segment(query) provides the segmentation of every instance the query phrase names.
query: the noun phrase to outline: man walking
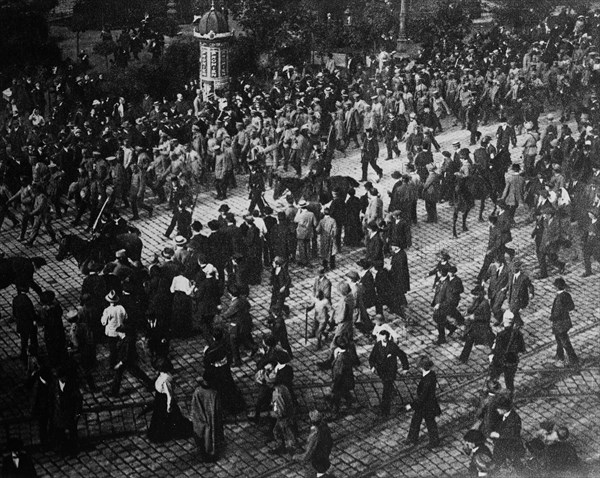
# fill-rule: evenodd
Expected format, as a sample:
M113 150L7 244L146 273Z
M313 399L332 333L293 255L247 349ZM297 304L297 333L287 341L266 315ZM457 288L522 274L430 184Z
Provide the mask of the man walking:
M419 362L418 366L422 373L422 377L417 388L417 397L415 401L405 407L407 411L415 410L410 425L409 433L405 442L408 446L413 446L417 444L421 423L424 419L426 424L429 436L429 440L428 449L437 448L440 444L436 419L437 416L441 415L441 410L436 395L437 380L435 372L432 369L433 363L429 357L423 356Z
M296 235L298 243L298 266L309 266L311 254L310 249L311 241L317 225L315 214L307 209L308 204L305 200L301 200L299 204L300 208L296 214L294 221L297 225L296 230Z
M379 154L379 145L376 137L374 136L372 128L367 128L365 140L362 146L361 158L362 170L362 182L367 181L367 172L369 163L378 175L377 183L381 180L383 173L382 169L377 165L377 161Z
M557 345L556 357L557 359L556 365L561 365L566 364L577 368L580 363L569 338L568 332L572 326L570 315L570 311L574 310L575 306L570 293L566 291L566 284L564 278L557 278L554 282L554 287L558 290L553 302L550 316L550 320L552 324L552 331L555 337ZM565 351L567 356L567 360L565 363Z
M373 373L377 373L383 384L383 390L381 398L380 413L383 416L388 416L390 412L391 401L394 385L398 370L398 365L397 360L399 359L402 365L402 369L401 374L405 375L409 368L409 364L407 356L394 341L390 340L389 330L381 329L378 334L377 339L369 358L369 364Z

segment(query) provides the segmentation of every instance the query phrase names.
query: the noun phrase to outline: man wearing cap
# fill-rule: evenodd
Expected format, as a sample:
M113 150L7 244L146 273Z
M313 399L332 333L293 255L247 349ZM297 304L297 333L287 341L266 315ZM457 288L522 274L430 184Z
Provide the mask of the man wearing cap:
M442 345L446 343L446 338L445 329L448 329L450 336L454 333L457 327L448 321L447 317L451 310L453 298L450 289L448 278L449 265L443 265L437 273L439 279L435 285L434 296L431 305L433 308L433 319L436 324L438 333L438 337L434 344L437 345Z
M365 131L365 138L362 146L361 153L362 175L361 182L367 181L367 171L369 163L378 175L377 183L381 180L383 173L382 169L377 165L377 161L379 154L379 146L377 138L374 135L373 128L367 128Z
M329 208L325 207L323 211L323 216L316 227L315 232L319 237L319 249L322 266L326 268L335 269L336 265L337 244L336 241L338 226L341 230L341 225L337 226L336 221L331 217Z
M523 145L523 151L524 173L527 177L534 177L534 169L535 159L538 153L537 142L539 138L538 133L534 131L534 125L531 121L525 123L526 134L525 137L525 141Z
M215 186L217 195L216 200L223 200L227 198L227 187L231 177L233 174L233 161L231 152L222 150L221 145L217 144L214 146L215 158L215 167L214 171L215 175Z
M409 364L407 355L394 341L390 339L390 334L387 329L380 330L375 344L369 356L369 364L372 372L377 374L383 382L383 389L381 397L380 412L381 416L388 416L390 411L392 395L398 370L398 358L402 365L402 369L401 374L404 375L409 370Z
M428 174L424 182L422 193L422 196L425 202L425 206L427 214L427 218L425 222L430 223L437 223L438 218L437 215L437 203L440 197L441 182L441 178L434 163L429 163L427 167Z
M525 180L520 173L520 164L514 163L511 167L511 171L505 176L505 187L500 199L503 200L508 207L508 211L511 224L514 224L514 219L516 211L519 205L523 203L524 201Z
M313 410L309 412L309 418L311 426L309 434L306 441L305 452L301 455L294 456L294 459L305 464L307 471L307 476L319 478L320 477L324 478L331 467L330 456L333 446L333 441L330 429L321 412L317 410Z
M237 167L237 172L240 173L247 168L246 163L248 153L250 150L250 137L242 122L237 122L235 125L237 131L233 138L232 147L233 156L234 162Z
M366 248L365 253L365 258L369 263L374 265L379 264L383 264L384 260L384 249L385 245L379 229L378 224L374 221L367 223L367 235L365 241Z
M309 266L311 256L310 247L317 223L316 217L312 211L308 210L308 204L306 200L301 200L299 203L299 208L293 220L296 225L295 235L296 235L298 246L298 266Z
M496 336L489 359L490 361L490 378L495 381L503 374L506 388L514 393L514 379L519 363L519 354L525 353L525 345L522 333L514 324L515 315L509 310L505 310L503 318L503 329Z
M249 162L250 172L248 180L249 197L250 203L247 211L251 214L258 205L261 214L264 213L265 204L262 196L265 190L265 182L263 173L256 161Z
M521 435L522 422L520 417L514 408L513 399L507 395L499 397L495 407L501 419L497 424L496 429L489 435L494 441L494 462L497 467L502 467L507 462L511 463L517 474L522 469L522 465L521 461L525 454L525 449L522 442Z
M407 411L415 410L410 425L409 432L405 443L410 446L417 445L421 423L424 419L427 427L429 438L428 449L437 448L440 444L437 425L435 420L437 416L441 415L441 410L436 396L437 380L435 372L432 369L434 364L429 357L423 356L419 361L418 366L421 371L422 377L418 385L416 399L410 404L405 407Z
M30 213L30 216L34 218L33 226L30 234L26 242L26 246L32 246L43 224L47 233L50 237L53 244L57 242L55 233L52 227L51 222L52 218L48 201L48 198L42 184L37 183L32 185L32 190L35 195L34 199L33 208Z
M292 284L291 278L288 269L287 264L284 258L278 256L274 258L271 279L272 292L270 301L271 307L274 307L279 310L285 310L285 301L289 294L289 290Z
M513 126L508 124L507 119L503 117L499 119L500 124L497 130L496 135L497 141L496 148L498 152L504 151L508 152L511 143L513 147L517 147L516 134Z
M465 333L465 344L459 358L460 362L465 363L468 361L473 345L486 345L491 348L493 343L494 337L490 324L491 314L490 304L488 300L485 296L485 290L483 286L477 285L471 292L473 299L467 310L467 315L472 317L467 318L467 323Z

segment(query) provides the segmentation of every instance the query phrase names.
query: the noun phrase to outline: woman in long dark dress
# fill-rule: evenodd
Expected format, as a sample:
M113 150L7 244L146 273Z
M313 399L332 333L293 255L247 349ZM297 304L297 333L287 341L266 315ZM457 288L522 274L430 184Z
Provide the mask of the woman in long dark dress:
M246 409L246 404L242 394L233 379L231 372L231 354L224 336L224 330L220 327L216 327L213 331L213 343L206 348L203 361L204 363L204 377L206 381L214 385L218 392L221 399L221 403L224 411L233 414L240 413Z
M171 375L173 368L169 360L165 358L157 367L160 373L155 382L155 397L153 407L153 411L148 433L149 440L154 443L161 443L172 439L185 438L190 437L192 429L191 422L181 414L173 393L173 379Z
M254 217L250 215L245 218L246 222L239 227L243 235L244 243L246 247L246 258L248 270L248 285L259 285L261 282L262 268L262 240L260 236L260 231L254 223Z
M173 295L172 301L171 322L171 330L174 337L188 337L192 330L192 318L193 302L191 296L194 287L186 277L182 275L178 275L173 279L170 290Z

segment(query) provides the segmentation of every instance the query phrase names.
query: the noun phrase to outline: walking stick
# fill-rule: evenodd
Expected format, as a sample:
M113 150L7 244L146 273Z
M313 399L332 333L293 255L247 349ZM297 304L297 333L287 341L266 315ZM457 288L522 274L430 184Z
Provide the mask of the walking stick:
M304 337L305 341L305 345L307 344L308 334L308 308L305 308L305 332Z

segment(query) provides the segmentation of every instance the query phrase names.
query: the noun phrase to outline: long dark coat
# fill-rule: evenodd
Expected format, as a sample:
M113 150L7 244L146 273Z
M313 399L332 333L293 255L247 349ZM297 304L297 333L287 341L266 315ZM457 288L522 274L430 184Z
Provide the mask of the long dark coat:
M395 291L404 294L410 290L410 276L407 256L405 251L401 249L401 250L392 255L390 271L390 277Z
M201 457L205 459L213 459L217 457L224 440L223 415L220 398L218 392L214 389L210 388L207 384L201 383L194 391L191 402L190 411L190 417L193 427L193 435L200 452Z
M66 337L62 319L63 312L59 302L55 301L50 305L44 305L38 310L39 322L44 328L44 336L48 357L48 363L51 368L55 368L59 366L63 363L67 356L66 343Z
M491 313L490 303L485 297L476 297L466 312L469 314L473 314L473 321L469 321L465 331L465 335L474 339L475 345L486 345L490 346L493 343L494 335L490 325Z

